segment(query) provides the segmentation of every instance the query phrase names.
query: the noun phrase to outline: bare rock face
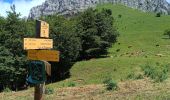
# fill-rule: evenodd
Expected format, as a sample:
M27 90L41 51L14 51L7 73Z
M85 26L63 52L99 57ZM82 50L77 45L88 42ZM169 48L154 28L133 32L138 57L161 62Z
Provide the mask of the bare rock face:
M30 11L29 18L34 19L39 18L40 16L56 14L57 13L63 15L73 15L90 7L94 7L98 4L108 3L117 4L122 4L124 5L132 8L141 10L145 12L159 12L163 14L170 14L170 4L165 0L46 0L43 4L32 8Z

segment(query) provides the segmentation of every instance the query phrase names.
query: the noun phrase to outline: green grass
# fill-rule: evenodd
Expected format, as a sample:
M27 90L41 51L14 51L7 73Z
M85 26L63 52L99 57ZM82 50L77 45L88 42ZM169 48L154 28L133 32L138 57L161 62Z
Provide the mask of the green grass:
M170 39L167 37L163 35L165 29L166 29L170 28L170 16L164 15L160 17L155 17L156 14L150 13L146 13L136 10L119 5L115 5L107 4L105 5L99 5L98 4L97 9L101 10L103 8L108 8L112 10L113 16L115 19L115 25L118 29L120 36L117 43L113 45L113 47L109 49L109 53L107 58L93 59L86 61L81 61L74 64L71 70L71 76L69 79L56 83L48 85L48 86L53 88L64 87L68 87L68 83L69 85L71 81L72 82L78 86L89 84L102 84L104 80L106 77L110 77L114 80L118 82L122 81L127 80L128 75L134 73L134 74L143 72L140 66L146 65L148 63L154 64L157 62L164 65L170 63ZM144 100L141 98L147 97L147 96L146 96L142 94L136 97L135 96L136 100ZM167 94L160 96L159 93L156 97L162 98L166 98ZM155 94L150 96L152 97L148 96L149 97L151 97L155 98ZM161 53L161 57L156 55ZM122 15L121 19L118 15ZM120 49L120 51L116 50ZM170 97L168 94L168 98Z
M103 81L104 77L107 77L107 75L111 75L114 80L120 81L126 79L127 75L128 74L132 72L137 72L141 71L140 68L141 65L144 65L149 62L149 63L153 63L158 62L164 64L165 64L169 63L170 55L170 41L167 37L163 35L165 29L166 29L170 28L170 16L167 16L163 15L160 17L155 17L156 14L150 13L146 13L136 10L119 5L115 5L108 4L100 6L102 5L97 6L97 9L102 10L100 9L107 8L108 8L112 10L113 16L115 19L115 25L118 29L120 36L117 43L113 45L113 47L109 49L110 55L109 53L110 58L93 59L89 61L84 61L78 62L72 67L71 72L71 79L83 79L85 84L101 83ZM158 54L162 54L163 56L162 57L156 56ZM120 49L119 53L115 50ZM121 19L118 15L122 15ZM127 47L132 46L129 48ZM160 46L155 46L158 45Z
M158 62L161 64L168 64L170 61L170 41L167 37L162 34L164 34L164 30L170 28L170 16L164 15L160 17L155 17L156 14L152 13L145 13L134 9L128 8L124 6L118 5L107 4L105 5L98 5L96 9L100 10L104 8L111 9L115 20L114 24L117 27L120 34L119 38L117 43L113 45L113 47L109 49L109 57L107 58L94 59L86 61L82 61L78 62L72 67L71 72L71 78L68 79L64 81L63 81L53 85L56 86L60 86L70 81L74 81L77 85L92 84L101 84L105 78L105 77L110 76L115 80L119 82L127 79L127 76L133 72L137 73L142 71L140 67L141 65L145 65L147 63L154 63ZM162 57L156 55L161 53ZM121 50L117 52L118 48L119 49ZM121 18L119 18L119 15L121 15Z
M97 6L97 9L107 8L112 9L112 12L115 19L115 25L118 29L120 36L117 43L113 45L113 47L109 49L109 58L92 59L88 61L82 61L78 62L72 67L71 72L71 77L68 79L64 81L49 85L52 87L58 87L67 86L67 84L71 81L75 82L76 86L88 84L102 84L106 77L110 77L114 80L118 82L126 80L128 80L127 76L134 72L135 76L136 74L137 73L144 73L144 72L141 68L141 66L148 64L146 63L154 64L157 62L164 65L170 63L170 40L165 36L163 34L166 29L170 28L170 16L166 16L162 15L161 17L155 17L155 14L149 13L144 13L140 11L118 5L114 5L106 4L108 5ZM159 100L166 99L168 100L169 96L168 91L164 92L166 93L162 92L154 94L151 93L147 95L145 94L136 93L136 95L135 96L131 95L126 98L130 98L133 100L145 100L146 98L152 100ZM118 18L120 14L122 15L122 18ZM161 53L162 57L156 55ZM117 50L120 49L119 53ZM163 87L161 88L167 88L165 87L167 86Z

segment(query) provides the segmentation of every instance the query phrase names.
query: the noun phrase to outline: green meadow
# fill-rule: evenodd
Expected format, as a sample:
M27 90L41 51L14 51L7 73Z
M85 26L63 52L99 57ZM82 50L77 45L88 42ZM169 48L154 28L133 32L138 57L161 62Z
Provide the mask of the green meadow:
M111 78L119 83L120 82L128 81L129 80L128 76L132 74L137 75L141 75L145 78L144 72L141 68L141 66L145 66L147 64L153 65L157 64L162 65L166 65L170 63L170 40L167 36L163 35L166 29L170 28L170 16L166 15L161 15L161 17L156 17L155 13L144 12L126 7L121 5L116 5L107 4L103 5L99 5L96 7L99 11L104 8L111 9L115 20L114 24L120 34L116 43L109 49L109 53L106 58L95 58L85 61L81 61L77 62L72 66L70 78L59 82L48 85L48 87L57 88L67 87L71 84L74 84L76 86L81 86L93 84L103 84L103 82L107 77L111 77ZM143 100L143 98L150 97L150 100L155 99L161 100L167 96L170 97L170 96L165 93L169 92L164 91L159 93L163 93L162 97L158 94L149 96L142 93L140 95L136 95L134 98L130 96L129 98L137 100ZM169 83L169 78L165 81ZM164 82L163 82L159 84L164 84ZM157 83L152 82L156 85ZM168 75L169 77L169 72Z
M114 17L115 21L114 23L118 30L120 34L120 35L116 44L113 44L112 48L109 49L109 53L107 58L92 59L88 61L82 61L78 62L72 67L71 72L71 78L68 80L83 80L82 83L85 84L101 84L103 81L105 77L111 76L114 80L119 81L127 80L126 79L128 74L133 73L131 72L140 73L141 71L141 66L145 66L147 64L151 64L159 63L165 65L169 63L170 55L170 41L167 36L163 35L165 29L166 29L170 28L170 16L163 15L160 17L154 17L157 15L153 13L146 13L136 10L119 5L115 5L107 4L105 5L101 5L97 6L97 9L100 10L104 8L111 9Z

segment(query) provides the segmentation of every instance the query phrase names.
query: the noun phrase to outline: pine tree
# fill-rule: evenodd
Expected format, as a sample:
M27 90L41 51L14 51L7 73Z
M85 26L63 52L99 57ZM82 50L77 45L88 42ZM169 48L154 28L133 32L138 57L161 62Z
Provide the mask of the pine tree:
M27 33L27 29L25 21L24 21L19 18L20 14L17 14L15 11L15 6L11 6L11 11L8 12L8 15L4 24L3 23L4 28L2 32L1 30L0 37L1 37L0 54L0 73L2 74L0 77L3 77L3 75L7 75L6 78L0 78L1 79L0 82L2 81L5 87L8 87L16 89L16 88L25 83L26 67L26 60L25 53L23 50L23 42L24 34Z

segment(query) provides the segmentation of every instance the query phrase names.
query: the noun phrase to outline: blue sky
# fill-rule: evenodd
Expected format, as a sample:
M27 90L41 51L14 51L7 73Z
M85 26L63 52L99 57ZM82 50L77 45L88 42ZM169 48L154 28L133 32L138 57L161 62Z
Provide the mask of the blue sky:
M16 12L21 13L21 17L28 16L30 9L35 6L42 4L45 0L0 0L0 16L6 16L6 11L9 11L10 9L10 5L15 4L16 8Z
M16 11L21 13L21 17L28 16L30 9L35 6L42 4L45 0L0 0L0 16L6 16L6 11L9 11L10 10L10 6L11 4L15 4L16 6ZM166 0L169 2L170 4L170 0Z

